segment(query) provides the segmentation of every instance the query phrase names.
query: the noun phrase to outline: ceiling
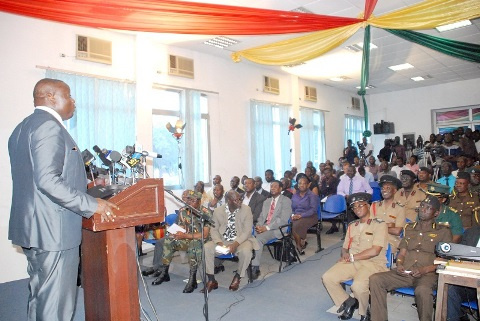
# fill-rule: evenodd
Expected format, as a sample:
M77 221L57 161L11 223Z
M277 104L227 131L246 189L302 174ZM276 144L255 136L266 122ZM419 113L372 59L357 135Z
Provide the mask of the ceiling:
M367 94L381 93L441 84L464 80L480 78L480 64L458 59L402 39L381 29L372 27L371 32L371 42L379 48L371 49L370 58L370 76L369 85L376 87L367 90ZM342 45L326 54L297 67L276 67L262 66L266 68L280 69L298 76L303 79L310 79L329 86L355 93L360 83L361 60L362 52L353 52L347 49L347 46L363 42L364 29L362 28ZM356 18L364 9L365 0L217 0L194 1L199 2L289 11L303 8L312 13ZM290 34L270 36L227 36L240 42L224 50L203 44L204 40L214 38L210 36L151 34L159 42L210 54L228 59L234 63L229 57L232 52L246 49L286 39L298 37L303 34ZM471 43L480 44L480 18L471 21L472 25L458 29L441 33L436 30L425 30L419 31L431 35ZM378 16L422 1L420 0L378 0L373 15ZM414 68L397 72L391 71L388 66L410 63ZM414 82L411 78L416 76L427 76L432 77L423 81ZM342 76L350 78L340 82L331 81L330 78ZM239 64L254 64L244 58Z

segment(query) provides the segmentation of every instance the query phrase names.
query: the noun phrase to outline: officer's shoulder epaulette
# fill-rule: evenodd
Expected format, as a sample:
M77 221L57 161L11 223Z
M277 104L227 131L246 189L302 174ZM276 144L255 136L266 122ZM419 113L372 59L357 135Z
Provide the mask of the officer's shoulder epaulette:
M404 229L409 228L414 228L416 224L416 222L409 222L405 224Z
M448 206L449 210L450 210L455 213L458 213L458 210L452 207Z
M375 222L377 223L381 223L385 221L379 218L375 218L371 220Z
M395 204L401 207L405 207L405 204L403 204L397 201L396 201L392 204Z
M356 223L360 221L358 218L357 220L355 220L351 221L348 225L353 225L351 224Z

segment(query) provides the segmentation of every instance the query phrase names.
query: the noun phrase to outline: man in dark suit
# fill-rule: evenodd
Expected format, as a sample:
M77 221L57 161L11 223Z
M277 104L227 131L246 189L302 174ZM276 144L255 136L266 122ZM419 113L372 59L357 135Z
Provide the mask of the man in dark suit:
M230 185L231 189L236 191L240 194L244 194L245 192L244 190L239 187L240 182L240 178L237 176L235 176L231 178Z
M254 180L251 178L247 178L244 183L245 192L244 197L243 203L247 205L251 208L253 216L253 221L254 225L256 225L259 217L262 210L263 203L266 198L262 195L256 192L255 187Z
M42 79L36 85L33 92L35 111L17 126L10 137L8 144L13 185L12 203L9 226L9 238L14 244L22 247L28 261L28 272L30 277L28 307L28 320L72 320L76 299L76 286L81 238L82 217L88 218L96 212L102 214L102 220L113 221L115 216L112 209L119 209L116 205L100 199L96 199L86 194L87 179L81 154L75 142L64 127L62 121L69 119L73 116L75 109L75 101L70 95L70 87L62 81L51 79Z
M270 193L262 188L263 182L262 178L258 176L256 176L255 178L254 176L255 187L256 191L260 194L266 198L268 198L271 196Z
M271 198L267 199L263 204L262 211L258 220L258 224L255 228L255 235L259 249L256 251L254 260L252 262L252 276L255 280L260 274L259 267L263 250L263 245L268 241L274 238L281 238L282 236L279 227L288 223L288 221L292 214L292 203L289 198L281 194L283 184L279 181L275 180L271 182L270 188Z

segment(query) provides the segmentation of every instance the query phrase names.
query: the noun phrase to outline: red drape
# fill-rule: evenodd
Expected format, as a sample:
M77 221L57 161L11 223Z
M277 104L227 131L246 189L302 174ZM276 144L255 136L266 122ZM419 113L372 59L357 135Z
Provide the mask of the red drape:
M377 2L379 0L365 0L365 4L364 19L366 20L370 17L374 10Z
M150 1L144 0L1 0L0 5L0 11L32 17L85 26L150 32L188 34L237 35L255 35L297 33L321 30L353 24L363 20L350 18L311 14L210 4L187 2L175 0Z

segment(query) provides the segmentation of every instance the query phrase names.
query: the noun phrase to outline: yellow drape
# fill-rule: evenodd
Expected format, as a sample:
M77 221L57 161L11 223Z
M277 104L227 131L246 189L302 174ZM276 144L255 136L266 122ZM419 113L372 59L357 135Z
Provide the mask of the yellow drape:
M427 29L431 29L439 26L456 22L463 20L472 19L476 18L480 16L480 0L427 0L420 3L377 17L371 17L368 21L369 25L381 28L410 30Z
M245 50L232 53L232 58L235 62L239 62L243 57L257 63L271 65L286 65L299 63L307 61L317 57L327 52L340 45L355 33L364 23L358 23L348 26L315 32L307 35Z

